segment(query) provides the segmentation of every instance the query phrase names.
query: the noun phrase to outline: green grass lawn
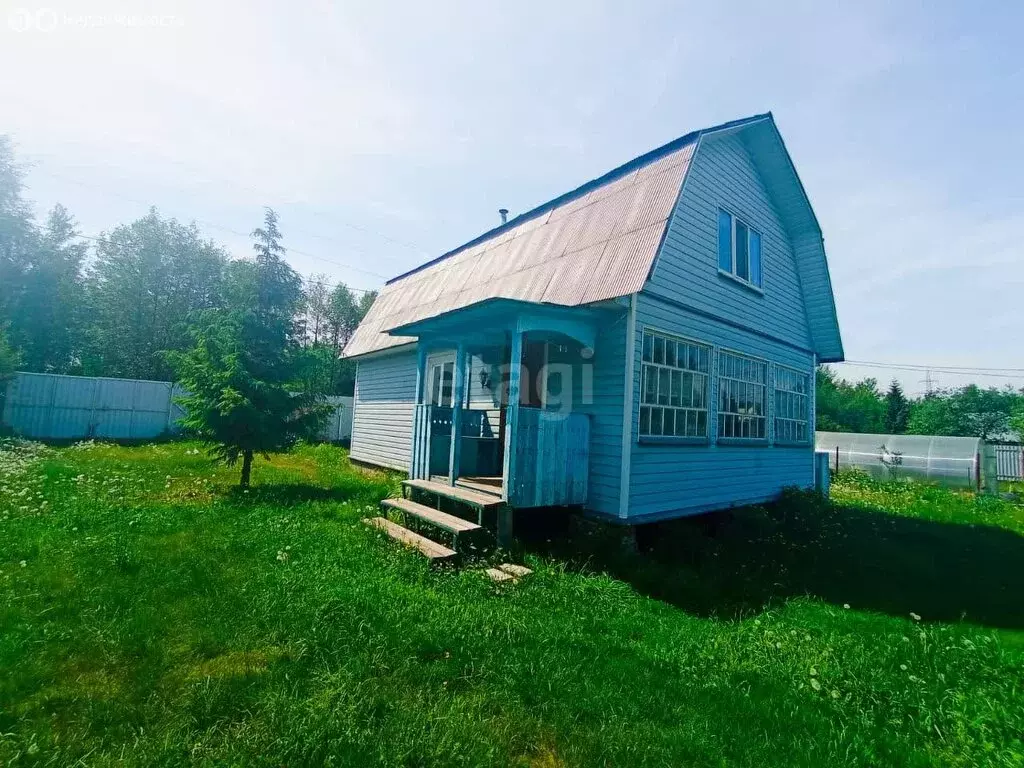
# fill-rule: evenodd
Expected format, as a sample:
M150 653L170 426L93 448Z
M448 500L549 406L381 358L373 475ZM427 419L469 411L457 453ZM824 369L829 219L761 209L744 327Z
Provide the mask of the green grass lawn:
M427 765L504 766L1024 765L1024 506L918 486L878 486L851 477L835 483L833 505L798 494L772 506L663 525L643 536L650 551L630 555L616 530L554 514L524 521L517 557L536 571L516 586L494 585L472 569L436 571L357 521L398 488L398 478L352 468L343 450L318 446L257 463L251 492L233 490L237 471L214 467L195 444L124 448L101 445L0 454L0 763L18 765Z

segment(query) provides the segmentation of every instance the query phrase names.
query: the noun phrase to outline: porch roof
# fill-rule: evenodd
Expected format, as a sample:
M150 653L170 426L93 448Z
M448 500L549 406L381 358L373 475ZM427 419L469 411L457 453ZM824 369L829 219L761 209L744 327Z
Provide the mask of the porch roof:
M435 342L446 341L470 343L484 343L491 340L504 340L506 333L512 332L553 333L571 337L587 348L595 346L596 322L609 309L597 307L573 307L494 297L457 309L386 329L386 334L406 338L413 337L421 340Z

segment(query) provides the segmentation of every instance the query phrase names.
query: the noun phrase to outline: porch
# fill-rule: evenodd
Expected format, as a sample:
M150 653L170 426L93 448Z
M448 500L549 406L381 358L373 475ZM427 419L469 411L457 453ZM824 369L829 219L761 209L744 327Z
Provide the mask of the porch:
M395 335L416 337L418 344L416 399L413 425L410 479L450 487L454 498L464 490L515 508L583 505L587 503L590 429L589 416L575 407L586 395L580 361L574 370L571 360L586 361L592 353L599 309L554 307L499 298L389 330Z

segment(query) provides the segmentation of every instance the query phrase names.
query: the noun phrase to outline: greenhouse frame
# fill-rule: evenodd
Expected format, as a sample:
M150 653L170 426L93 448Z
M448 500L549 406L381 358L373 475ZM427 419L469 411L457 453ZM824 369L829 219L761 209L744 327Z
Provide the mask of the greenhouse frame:
M820 432L816 432L816 451L830 453L829 466L833 471L856 469L880 479L914 479L949 487L972 489L980 492L995 493L998 487L995 447L976 437L961 437Z

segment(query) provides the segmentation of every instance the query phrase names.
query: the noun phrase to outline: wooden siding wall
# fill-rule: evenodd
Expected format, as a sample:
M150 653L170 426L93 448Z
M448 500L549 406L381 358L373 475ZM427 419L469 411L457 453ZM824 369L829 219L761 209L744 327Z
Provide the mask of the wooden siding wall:
M717 445L717 394L714 356L710 387L710 442L705 445L639 444L638 435L642 334L645 326L745 354L814 374L814 362L802 288L797 274L793 245L744 144L734 136L703 141L694 160L649 282L638 297L632 414L629 520L667 518L774 499L785 486L812 487L814 479L813 446ZM717 211L721 206L762 233L763 295L718 274ZM772 379L769 373L769 418L773 407Z
M410 468L412 440L412 429L416 383L417 354L414 348L381 357L359 360L356 379L350 456L356 460L404 471Z
M736 136L702 141L691 166L652 275L643 291L666 297L715 316L724 318L808 349L811 345L802 291L790 239L744 144ZM763 296L718 273L718 208L727 209L762 234Z
M812 487L814 482L813 445L795 446L717 444L717 391L713 367L709 388L709 421L711 437L708 444L692 445L641 444L638 440L638 418L641 336L645 326L726 349L738 351L806 372L813 377L813 355L690 312L652 296L641 294L638 298L633 417L629 517L653 519L691 514L725 507L764 502L775 497L787 486ZM771 376L769 376L769 417L772 412Z
M613 313L599 328L592 359L592 395L588 397L574 391L573 410L590 415L590 442L588 493L587 509L607 515L618 515L622 467L623 398L626 366L625 358L628 311L624 308L621 313ZM582 375L573 378L583 384Z

